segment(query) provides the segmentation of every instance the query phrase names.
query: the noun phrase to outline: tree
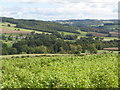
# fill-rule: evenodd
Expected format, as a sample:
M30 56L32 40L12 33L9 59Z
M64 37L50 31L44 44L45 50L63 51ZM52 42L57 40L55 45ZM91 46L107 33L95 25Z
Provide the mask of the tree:
M56 31L52 33L51 36L56 36L57 38L61 38L61 34L58 32Z
M60 47L60 52L58 52L62 54L66 53L66 52L63 47Z
M113 35L109 33L108 36L109 37L111 37Z
M2 55L8 55L9 54L7 48L2 48Z
M91 54L96 54L97 53L97 49L92 45L89 45L88 48L88 52L89 50Z
M82 50L82 47L79 45L72 45L71 43L70 48L70 53L73 54L80 54Z
M13 55L11 54L17 54L17 49L15 48L9 48L8 50L9 54Z
M32 30L31 35L34 35L35 33L35 31L33 31Z
M86 36L94 36L92 34L88 33L87 32Z
M19 31L20 31L20 29L16 29Z
M11 27L11 25L9 24L6 26Z
M47 47L43 45L35 48L35 53L47 53Z
M6 38L4 34L2 36L2 40L6 40Z
M29 47L28 50L28 54L32 54L35 53L35 49L31 47Z

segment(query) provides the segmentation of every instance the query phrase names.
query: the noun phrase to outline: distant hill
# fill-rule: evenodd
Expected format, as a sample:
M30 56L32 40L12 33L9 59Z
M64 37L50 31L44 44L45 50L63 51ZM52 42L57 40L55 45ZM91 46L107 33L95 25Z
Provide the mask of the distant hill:
M80 34L79 33L77 30L80 28L68 25L65 25L54 22L46 21L34 20L30 20L18 19L10 18L2 17L2 22L8 22L14 24L16 24L16 28L21 28L34 30L39 31L52 33L58 31L68 32Z
M6 22L11 23L17 25L14 27L19 28L20 28L32 30L44 32L51 33L58 32L56 31L63 32L67 32L71 33L80 34L80 30L84 32L95 32L105 34L109 34L109 32L118 32L119 28L118 25L118 21L117 19L105 20L90 19L78 20L80 19L76 20L65 20L49 21L45 21L37 20L31 19L33 20L18 19L3 17L2 18L2 22Z
M85 19L81 20L77 19L79 20L74 19L72 20L58 20L54 22L56 22L64 25L68 25L78 27L80 28L80 30L88 32L96 32L105 33L109 33L111 31L118 31L119 27L118 26L118 20L117 19L105 20L90 19Z
M77 19L72 19L74 20L57 20L56 22L63 24L66 24L74 26L92 26L104 24L108 23L106 24L110 23L108 24L112 23L113 25L113 23L117 25L118 24L118 20L117 19L105 20L89 19L85 19L81 20Z

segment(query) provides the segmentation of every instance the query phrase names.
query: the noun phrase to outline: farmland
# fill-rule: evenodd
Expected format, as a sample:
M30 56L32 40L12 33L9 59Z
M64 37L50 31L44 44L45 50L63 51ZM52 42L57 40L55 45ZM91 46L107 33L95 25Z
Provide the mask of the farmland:
M3 45L2 46L2 56L0 58L2 58L2 71L1 69L2 75L2 88L118 88L118 53L119 49L113 49L118 47L119 38L113 37L112 34L119 34L114 30L118 30L113 27L111 27L116 25L112 25L109 27L109 23L115 23L112 21L97 21L85 20L77 23L84 26L76 26L76 24L70 22L61 24L54 22L34 20L15 19L11 18L3 18L3 23L0 23L0 25L2 28L3 32L0 34L2 37L0 41ZM104 27L104 24L108 24L105 29L100 29L100 27ZM112 29L107 30L108 28L112 28ZM111 47L112 49L107 50ZM91 36L87 34L92 34ZM67 25L72 24L74 25Z
M76 27L71 27L68 25L64 25L64 22L63 25L60 25L62 27L58 28L58 26L56 29L56 25L59 25L59 24L54 23L50 22L41 21L29 20L25 20L25 24L24 25L26 26L23 26L21 22L24 21L20 19L20 20L8 18L3 18L3 23L0 24L1 27L2 25L2 33L5 34L3 33L11 34L15 36L15 35L24 34L22 35L31 34L31 32L34 32L39 34L43 33L47 34L51 34L55 32L53 31L57 32L56 31L61 34L62 32L65 35L77 35L77 39L80 39L80 37L87 37L86 34L91 34L93 36L98 37L102 37L106 38L104 39L105 41L107 37L108 39L109 38L108 40L107 38L107 42L109 40L118 39L117 36L118 38L118 33L116 31L118 27L116 26L118 25L104 25L105 24L113 24L117 21L111 21L113 20L109 21L111 20L106 21L98 20L100 21L94 20L86 20L80 21L74 20L77 21L76 23L77 23L84 26L82 23L83 23L89 26L89 27L84 28L87 30L87 29L90 31L82 31L84 30L83 28L85 27L80 27L80 28L78 27L74 28ZM43 28L47 27L46 29L42 29L42 27L40 28L43 30L33 29L35 28L31 27L32 25L29 28L28 26L28 22L29 23L31 24L31 21L34 23L32 24L37 23L38 23L35 27L39 27L39 23L41 26L42 24L46 27L43 27ZM103 29L102 32L107 29L110 29L106 32L109 32L109 33L101 33L100 34L101 30L101 29L99 30L100 29L95 27L99 27L101 24L102 26L103 24L104 29L104 30ZM69 22L67 23L73 26L76 26L74 21L71 21L72 22L74 23L70 23ZM65 29L67 30L58 30L58 31L56 30L61 28ZM99 31L100 31L100 32L94 32L96 30ZM69 30L72 29L72 31L68 31L69 28ZM114 31L111 31L111 29L114 29ZM52 29L48 28L49 27L53 28ZM111 35L108 34L110 33L111 34ZM108 37L109 35L110 37L111 38ZM93 27L93 28L89 28L92 27ZM20 27L19 25L20 23ZM28 27L27 29L26 27L27 27ZM94 29L95 28L96 28L95 30ZM12 21L13 20L15 21ZM50 26L51 25L53 26Z
M98 50L103 50L103 48L116 47L118 46L118 39L117 37L113 37L113 35L118 35L118 32L109 30L102 28L104 29L100 29L99 25L101 25L106 26L104 25L111 26L116 25L116 22L110 21L104 21L104 22L100 20L88 20L78 21L77 23L81 24L82 26L75 26L74 23L70 23L64 24L65 23L60 24L57 22L48 21L32 20L19 19L9 18L5 18L5 17L1 20L3 21L0 25L2 28L2 32L1 37L2 35L0 42L4 43L3 44L3 49L2 47L3 53L1 54L5 55L22 54L75 54L88 53L93 54L97 53ZM86 26L85 26L82 24L86 24ZM73 25L68 25L71 24Z
M2 33L17 33L15 34L19 33L18 34L22 33L23 34L27 34L29 32L20 31L16 30L19 28L16 29L15 27L14 29L15 25L16 24L7 23L8 22L4 23L1 24L2 28L0 29L2 29ZM9 28L8 24L11 26Z
M108 41L116 39L117 40L119 40L119 38L113 37L103 37L104 39L104 41Z
M37 57L15 58L3 58L2 61L3 65L2 66L2 78L3 76L2 80L3 84L2 83L2 88L118 88L118 54L99 54L101 55L97 55L77 56L66 56L60 57L62 56L47 57L43 56Z
M16 28L16 24L8 23L9 22L5 22L1 24L2 28L0 29L2 29L2 33L15 34L13 33L18 34L30 34L30 32L34 31L32 30L20 28ZM35 32L37 33L41 33L43 32L37 31ZM8 26L9 25L11 26Z
M99 37L107 37L109 35L107 34L103 34L94 32L90 32L87 34L92 34L92 36Z

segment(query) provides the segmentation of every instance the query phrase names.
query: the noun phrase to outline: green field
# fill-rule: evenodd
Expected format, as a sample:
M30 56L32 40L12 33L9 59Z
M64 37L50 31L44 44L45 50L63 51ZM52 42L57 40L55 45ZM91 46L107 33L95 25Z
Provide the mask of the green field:
M64 33L64 35L79 35L77 34L68 32L64 32L58 31L60 33Z
M102 40L106 41L115 40L113 39L119 40L119 38L115 37L103 37L104 39Z
M80 33L82 33L79 35L83 36L86 36L87 32L84 32L80 30L76 30Z
M97 55L77 56L62 56L46 57L45 56L39 57L35 57L17 58L3 58L2 61L3 68L2 73L2 88L118 88L118 54L99 54L101 55Z
M118 27L118 25L105 25L104 28L111 29L119 28Z
M6 23L2 23L2 25L5 25L1 27L4 29L8 29L13 30L17 29L15 30L20 29L20 31L31 32L35 30L26 29L20 28L16 28L16 26L15 28L16 24L7 23L6 21ZM35 33L43 33L40 31L35 31ZM8 24L10 24L10 27L8 27Z

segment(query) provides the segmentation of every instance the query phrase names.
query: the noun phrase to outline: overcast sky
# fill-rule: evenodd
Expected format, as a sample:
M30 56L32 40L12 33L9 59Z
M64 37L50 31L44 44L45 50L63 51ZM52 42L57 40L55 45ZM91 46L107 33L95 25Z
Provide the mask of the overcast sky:
M118 1L120 0L0 0L0 16L9 17L28 19L46 20L56 20L77 19L117 19L118 17Z

